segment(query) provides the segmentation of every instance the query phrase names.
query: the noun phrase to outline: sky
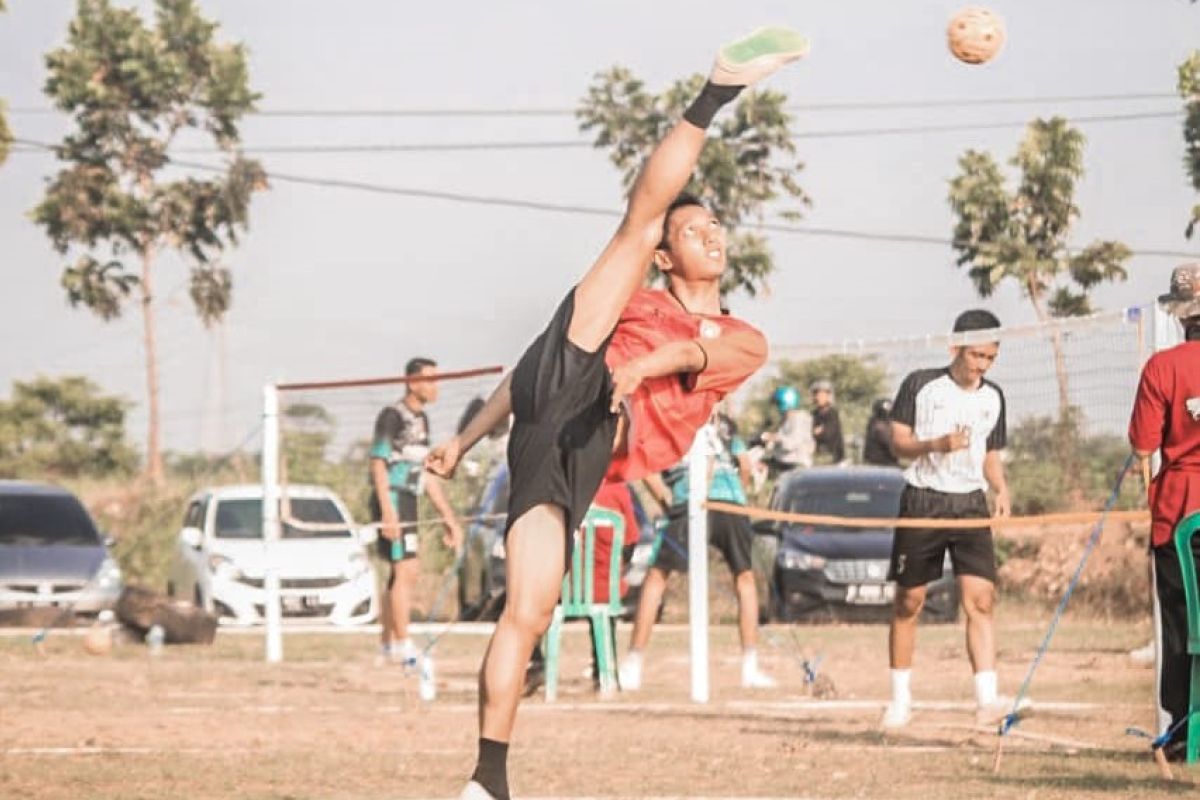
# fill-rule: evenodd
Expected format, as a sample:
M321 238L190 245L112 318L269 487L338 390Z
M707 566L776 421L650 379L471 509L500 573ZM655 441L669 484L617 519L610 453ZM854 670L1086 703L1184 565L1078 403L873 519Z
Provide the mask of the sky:
M954 224L945 197L959 155L968 148L989 150L1001 162L1012 156L1025 122L1038 115L1138 117L1077 123L1088 139L1073 244L1109 237L1144 252L1131 259L1129 282L1097 290L1094 304L1107 310L1146 303L1165 290L1170 269L1200 247L1182 234L1196 197L1183 172L1181 103L1174 95L1176 67L1200 41L1200 8L1182 0L1013 0L988 4L1006 21L1008 42L996 61L978 68L959 64L945 50L945 25L960 3L916 0L703 3L626 1L580 2L397 3L384 0L200 0L203 13L220 24L220 38L248 46L251 82L262 110L433 109L573 109L596 73L615 64L628 66L654 90L707 67L720 43L763 24L788 24L810 35L812 54L767 84L789 96L803 169L798 179L814 200L801 225L809 228L947 238ZM277 182L252 202L249 231L225 259L234 276L234 306L220 332L206 331L190 310L184 265L166 258L157 272L164 436L167 449L223 451L254 434L264 382L394 375L413 354L432 355L446 369L512 364L611 236L614 220ZM495 117L254 116L243 122L243 143L269 172L539 202L621 209L620 175L601 151L590 148L327 154L254 153L255 146L587 140L569 114ZM959 310L984 304L1012 326L1034 321L1028 303L1010 286L981 303L947 245L774 232L769 238L778 265L767 297L731 296L732 310L761 328L775 345L918 335L946 330ZM0 169L0 245L5 279L0 297L0 398L14 380L82 373L132 403L130 423L135 438L144 436L144 375L140 320L134 308L114 324L69 307L59 283L63 261L28 215L57 166L48 155L15 151ZM62 43L75 4L64 0L12 0L0 18L0 89L15 136L53 143L69 129L69 119L46 110L44 54ZM1039 99L1114 95L1156 96L1078 101ZM918 107L878 107L894 101L938 101ZM962 100L1020 99L1016 102L963 106ZM921 133L879 134L879 130L924 127ZM828 108L857 102L875 108Z

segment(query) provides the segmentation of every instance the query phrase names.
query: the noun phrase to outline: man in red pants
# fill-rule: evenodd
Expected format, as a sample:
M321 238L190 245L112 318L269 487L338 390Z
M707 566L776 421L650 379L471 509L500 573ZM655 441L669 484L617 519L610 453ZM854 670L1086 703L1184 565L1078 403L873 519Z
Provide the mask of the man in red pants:
M1151 551L1157 665L1156 686L1159 735L1178 725L1164 749L1169 760L1183 759L1187 737L1190 671L1190 657L1187 652L1187 611L1182 572L1173 540L1174 529L1185 516L1200 509L1200 262L1175 268L1171 277L1171 291L1158 299L1184 327L1185 342L1151 356L1143 369L1130 422L1129 439L1136 454L1144 461L1161 448L1162 466L1150 485L1149 499L1152 518ZM1200 558L1200 537L1193 538L1193 551Z

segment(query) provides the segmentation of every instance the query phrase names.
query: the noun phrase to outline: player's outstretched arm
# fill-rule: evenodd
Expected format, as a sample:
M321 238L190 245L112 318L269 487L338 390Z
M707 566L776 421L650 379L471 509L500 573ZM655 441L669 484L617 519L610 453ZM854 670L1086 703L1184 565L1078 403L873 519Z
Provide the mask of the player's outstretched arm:
M649 156L634 184L624 217L613 238L577 286L574 312L568 334L570 341L588 352L595 351L613 330L624 306L645 279L654 250L661 240L663 224L669 205L687 186L704 144L706 129L722 106L733 100L740 91L807 53L808 41L791 30L765 27L721 49L707 84L679 121Z
M482 408L460 433L434 447L425 460L425 469L443 478L452 478L461 458L488 432L492 430L511 413L511 371L504 378Z

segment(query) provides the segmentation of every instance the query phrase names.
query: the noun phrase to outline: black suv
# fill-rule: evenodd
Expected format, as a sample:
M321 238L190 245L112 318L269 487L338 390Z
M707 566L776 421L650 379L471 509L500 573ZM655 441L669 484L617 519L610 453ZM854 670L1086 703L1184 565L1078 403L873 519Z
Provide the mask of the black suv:
M894 529L821 526L759 521L755 531L779 537L771 582L769 617L785 621L882 621L890 619L895 584L886 580ZM900 469L875 467L821 467L795 470L781 476L772 497L771 509L797 513L853 517L896 518L905 482ZM942 578L929 584L922 617L931 621L955 622L959 612L959 596L948 558Z

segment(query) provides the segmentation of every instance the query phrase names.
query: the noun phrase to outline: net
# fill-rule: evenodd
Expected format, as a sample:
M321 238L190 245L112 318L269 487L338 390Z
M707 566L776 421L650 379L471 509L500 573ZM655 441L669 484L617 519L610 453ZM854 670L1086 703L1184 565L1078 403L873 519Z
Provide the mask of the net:
M1150 307L1132 308L999 330L1000 354L986 377L1000 386L1005 394L1009 444L1005 455L1017 513L1035 514L1097 506L1128 451L1125 432L1142 365L1152 350L1155 337ZM913 370L947 365L952 347L997 338L995 331L814 344L773 345L773 363L750 391L742 422L752 431L771 429L780 419L771 402L771 394L780 384L796 386L805 395L813 381L828 380L833 384L849 461L860 462L875 401L894 397L903 378ZM1137 504L1137 490L1131 487L1123 497L1123 506Z
M389 484L395 488L401 480L417 498L417 523L404 526L402 533L414 537L420 563L412 619L453 619L462 603L471 601L465 590L467 584L482 592L487 554L480 535L482 528L496 524L495 514L477 514L489 473L504 456L502 448L485 438L461 464L455 479L440 486L468 537L465 561L455 564L455 552L444 543L442 517L428 496L429 479L420 467L428 448L393 437L395 430L379 423L384 416L402 414L406 425L413 420L402 403L407 391L426 393L437 387L422 410L428 422L429 442L432 446L456 433L500 382L501 366L454 371L439 370L432 380L400 377L281 384L276 386L277 402L279 514L282 532L317 534L353 531L370 555L382 580L387 563L376 555L379 531L377 499L370 475L370 459L386 454ZM349 519L341 522L312 514L312 496L331 497ZM318 602L316 611L300 602L283 605L283 617L317 617L324 606ZM454 569L475 572L474 578Z

